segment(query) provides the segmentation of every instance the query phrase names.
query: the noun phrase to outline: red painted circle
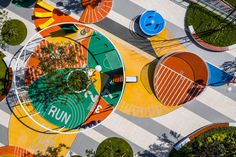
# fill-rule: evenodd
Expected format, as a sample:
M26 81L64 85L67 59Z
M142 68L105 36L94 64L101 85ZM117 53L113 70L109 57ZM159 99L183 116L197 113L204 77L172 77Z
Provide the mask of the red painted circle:
M8 157L6 156L13 157L11 156L18 157L33 157L33 154L26 150L22 148L15 146L2 146L4 147L0 147L0 156L4 156Z
M173 53L163 58L157 65L155 70L154 79L154 85L155 93L160 102L168 106L175 106L183 104L191 100L200 94L204 89L207 83L208 79L208 74L207 67L205 63L201 58L196 55L192 53L186 52L180 52L176 53Z

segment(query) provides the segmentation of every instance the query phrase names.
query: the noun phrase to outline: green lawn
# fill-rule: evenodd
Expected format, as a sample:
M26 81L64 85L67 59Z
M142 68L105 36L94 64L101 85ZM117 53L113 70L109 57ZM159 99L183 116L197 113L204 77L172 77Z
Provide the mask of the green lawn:
M0 73L0 95L3 95L4 89L4 85L8 79L7 75L6 77L7 68L5 62L4 63L3 59L5 55L0 51L0 70L1 68Z
M22 43L25 39L27 35L27 29L24 23L18 20L14 19L12 20L10 20L6 22L5 23L2 28L1 32L3 40L8 44L11 45L18 45Z
M225 1L232 5L234 7L236 7L236 0L223 0Z
M133 151L130 145L124 140L120 138L114 137L112 137L105 140L101 143L99 145L96 151L96 157L133 157Z
M227 46L231 45L236 44L236 25L234 24L229 24L229 21L228 21L217 15L211 12L197 4L191 4L188 9L186 16L186 23L188 26L191 25L195 28L194 29L200 38L201 38L206 42L213 45L220 46Z
M219 156L235 157L236 155L236 128L234 127L224 127L222 128L218 128L210 130L199 136L188 143L184 146L178 151L174 149L170 152L169 157L192 157L196 156L198 157L202 156L211 157L221 157Z

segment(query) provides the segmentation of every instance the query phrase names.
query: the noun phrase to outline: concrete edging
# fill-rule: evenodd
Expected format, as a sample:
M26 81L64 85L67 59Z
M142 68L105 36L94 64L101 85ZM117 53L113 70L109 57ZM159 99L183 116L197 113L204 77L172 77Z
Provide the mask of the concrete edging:
M216 52L222 52L234 49L236 49L236 44L231 45L226 47L215 46L208 43L207 43L200 38L196 33L192 25L191 25L187 27L189 28L188 29L189 31L191 36L197 44L205 49Z
M178 151L179 150L185 145L189 142L193 140L194 139L207 131L215 128L226 127L236 127L236 122L228 122L224 123L216 123L205 126L193 132L186 137L185 137L178 142L174 145L174 149Z

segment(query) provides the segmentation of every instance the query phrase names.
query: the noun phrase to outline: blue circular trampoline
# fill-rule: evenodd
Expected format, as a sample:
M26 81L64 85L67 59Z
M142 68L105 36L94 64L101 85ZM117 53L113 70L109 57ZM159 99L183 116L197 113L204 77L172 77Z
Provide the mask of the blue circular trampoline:
M140 18L139 22L139 26L141 30L145 35L152 36L159 34L164 28L165 26L165 22L163 18L159 13L154 10L150 10L143 12L143 13Z

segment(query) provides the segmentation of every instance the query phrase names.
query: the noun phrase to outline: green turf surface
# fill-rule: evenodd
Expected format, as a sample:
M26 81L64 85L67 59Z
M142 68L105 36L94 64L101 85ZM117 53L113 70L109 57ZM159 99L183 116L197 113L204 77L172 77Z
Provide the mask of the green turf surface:
M191 25L195 28L194 29L200 38L204 40L206 42L213 45L218 46L227 46L231 45L236 44L236 25L231 23L230 25L228 21L219 16L214 13L211 12L197 4L192 3L189 7L186 16L186 22L188 26Z
M113 106L117 105L122 93L123 83L120 83L112 84L111 81L114 74L118 74L123 75L123 66L120 58L117 51L111 42L104 36L97 32L94 32L92 36L91 35L90 44L88 50L89 51L88 55L88 59L89 67L94 69L96 65L101 65L102 67L102 73L106 74L109 77L104 84L105 85L101 92L103 97L109 104Z
M7 81L8 81L7 68L7 67L4 61L3 62L3 58L6 56L0 51L0 70L1 68L0 73L0 95L3 95L4 93L4 88L5 90L4 86L5 88L4 84L5 86Z
M96 151L96 157L133 157L133 151L129 143L124 140L120 138L114 137L112 137L105 140L101 143L99 145Z
M68 75L71 71L76 69L61 69L56 71L56 73L44 75L29 86L29 96L32 101L32 103L35 108L40 114L43 117L48 121L57 126L62 127L69 129L80 127L84 122L88 116L93 105L96 100L95 98L98 94L95 88L92 83L88 88L89 94L86 94L86 92L78 93L71 91L71 89L67 88L66 79ZM53 110L56 110L54 114Z
M14 19L12 20L10 20L6 22L5 23L2 28L1 32L3 40L8 44L13 46L21 44L25 39L27 35L27 29L24 23L18 20Z
M221 127L223 128L218 128L212 129L202 134L186 144L178 151L174 149L170 152L169 157L200 157L204 156L209 157L235 157L236 155L236 128L234 127Z

